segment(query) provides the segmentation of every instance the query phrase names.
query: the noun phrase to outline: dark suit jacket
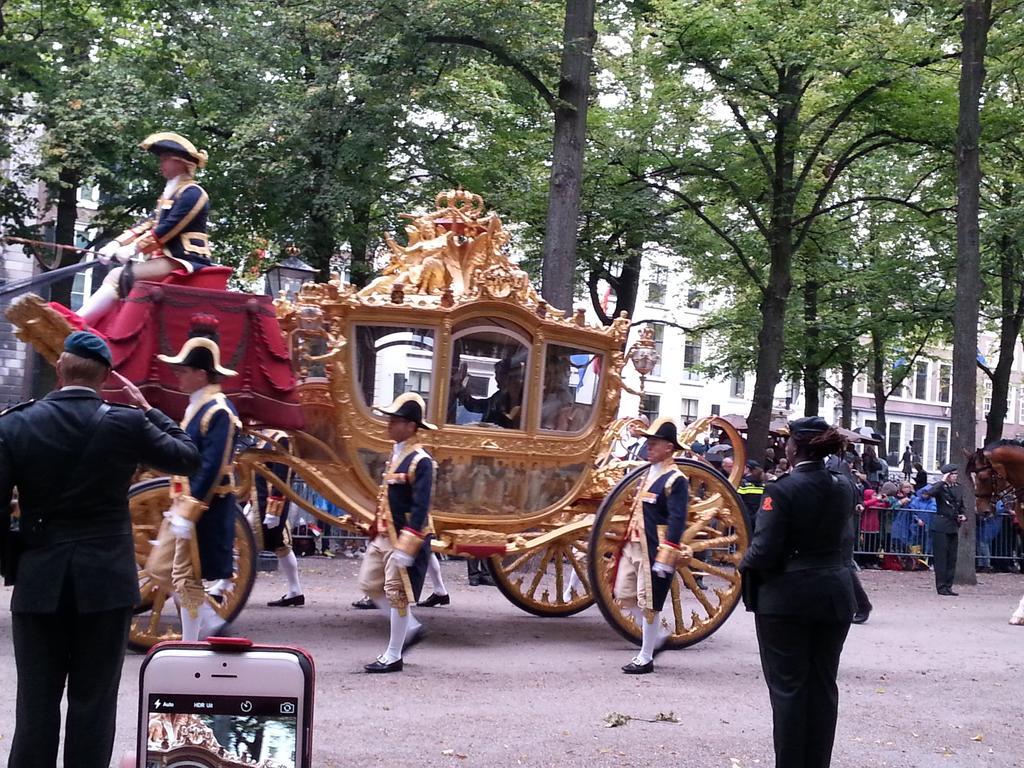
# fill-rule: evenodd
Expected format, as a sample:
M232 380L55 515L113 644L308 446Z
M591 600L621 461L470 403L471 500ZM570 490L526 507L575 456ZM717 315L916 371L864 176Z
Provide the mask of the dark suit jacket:
M843 552L848 544L850 520L855 506L854 488L848 478L828 472L821 463L799 465L789 474L766 486L761 505L757 513L757 526L750 546L740 565L745 581L744 598L748 608L759 614L791 616L813 621L850 621L856 607L851 576L843 558Z
M958 533L957 516L964 514L963 490L959 485L951 486L942 481L938 481L930 488L930 493L936 500L936 513L930 517L929 531L951 534Z
M11 603L12 611L24 613L55 613L66 580L70 579L77 611L85 613L132 606L138 601L138 580L127 495L133 473L140 464L168 472L190 472L198 462L197 448L178 426L156 408L148 411L112 404L79 466L91 419L102 402L96 393L80 389L55 391L42 400L8 409L0 418L0 530L8 531L13 488L17 488L22 534L28 547L21 559Z

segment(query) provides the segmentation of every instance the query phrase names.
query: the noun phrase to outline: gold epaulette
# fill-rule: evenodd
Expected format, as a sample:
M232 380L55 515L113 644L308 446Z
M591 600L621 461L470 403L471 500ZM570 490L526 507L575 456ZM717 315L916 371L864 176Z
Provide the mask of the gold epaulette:
M236 430L241 428L242 424L239 418L231 409L228 404L226 397L221 393L217 393L213 398L214 404L203 413L200 424L200 434L205 435L215 414L222 412L227 413L232 424Z

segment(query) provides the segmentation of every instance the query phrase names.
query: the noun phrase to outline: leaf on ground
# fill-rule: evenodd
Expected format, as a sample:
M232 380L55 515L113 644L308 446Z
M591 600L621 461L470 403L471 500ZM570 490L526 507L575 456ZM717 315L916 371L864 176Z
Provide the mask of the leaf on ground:
M615 712L612 712L605 716L604 720L606 724L606 727L612 728L626 725L632 718L630 716Z
M978 734L976 735L971 737L971 740L977 742L982 742L984 737L983 734Z
M655 722L663 722L680 723L679 719L675 716L674 712L659 712L655 718Z

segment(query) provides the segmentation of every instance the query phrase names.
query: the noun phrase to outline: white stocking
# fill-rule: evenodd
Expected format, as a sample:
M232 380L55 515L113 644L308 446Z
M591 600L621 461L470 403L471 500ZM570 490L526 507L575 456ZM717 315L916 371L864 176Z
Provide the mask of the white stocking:
M437 554L431 553L428 562L428 573L432 586L433 593L443 596L449 595L443 580L439 560Z
M408 630L410 635L420 629L423 625L413 616L411 605L406 610L407 617L409 621Z
M192 617L189 611L181 607L180 611L182 630L182 640L186 642L196 642L200 639L200 635L202 620L202 614L198 613L196 617Z
M220 616L209 602L204 601L200 606L199 610L200 630L199 639L205 639L213 635L223 627L226 623L224 619Z
M654 620L650 622L642 621L642 643L641 650L634 659L634 662L639 665L646 664L653 660L654 654L658 646L660 630L659 614L655 614Z
M409 627L411 615L407 612L403 616L398 608L390 608L390 637L388 646L385 652L380 658L381 662L387 664L392 663L402 658L402 650Z
M286 578L288 583L288 592L286 597L296 597L303 594L299 578L299 572L297 559L293 551L289 550L287 554L278 556L280 567Z
M88 325L94 325L105 316L118 301L118 294L115 286L105 281L91 296L87 298L78 313Z
M1024 598L1023 596L1017 608L1012 615L1009 623L1015 625L1024 625Z
M572 592L575 590L577 594L582 594L582 589L583 583L576 572L575 568L571 568L569 581L564 589L563 596L563 602L570 602L572 599Z

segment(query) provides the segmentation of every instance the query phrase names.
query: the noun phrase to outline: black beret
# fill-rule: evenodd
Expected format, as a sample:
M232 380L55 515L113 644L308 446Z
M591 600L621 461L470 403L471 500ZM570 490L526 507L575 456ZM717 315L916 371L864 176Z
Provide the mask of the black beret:
M808 416L790 422L789 425L790 434L797 438L810 436L823 433L830 429L830 425L820 416Z
M940 473L945 474L952 472L959 472L959 466L953 463L947 463L940 468Z
M110 350L106 342L95 334L85 331L78 331L71 333L64 341L64 351L82 358L94 360L102 363L109 368L112 367L112 358Z
M755 460L751 459L747 460L745 464L748 469L757 469L762 468L762 465Z

